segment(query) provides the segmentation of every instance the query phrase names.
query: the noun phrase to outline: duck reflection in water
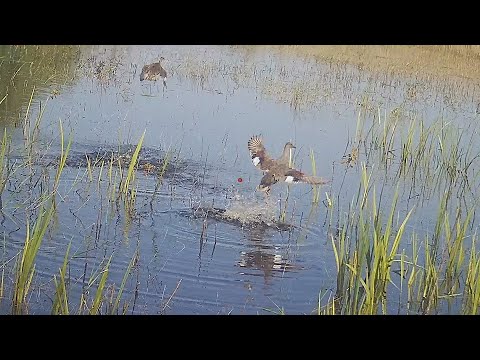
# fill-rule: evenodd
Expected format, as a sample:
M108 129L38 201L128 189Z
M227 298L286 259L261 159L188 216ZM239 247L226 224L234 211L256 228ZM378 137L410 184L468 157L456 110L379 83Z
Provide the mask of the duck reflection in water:
M260 270L262 270L265 284L269 284L269 280L274 276L276 272L280 275L285 272L299 267L297 267L292 264L288 258L285 258L285 253L284 249L280 249L274 244L266 242L265 235L269 236L270 234L266 234L267 230L271 234L272 229L269 229L265 226L257 226L259 227L245 228L249 242L248 246L250 249L253 245L253 250L241 251L240 256L240 260L236 263L239 267ZM248 275L259 275L253 272Z

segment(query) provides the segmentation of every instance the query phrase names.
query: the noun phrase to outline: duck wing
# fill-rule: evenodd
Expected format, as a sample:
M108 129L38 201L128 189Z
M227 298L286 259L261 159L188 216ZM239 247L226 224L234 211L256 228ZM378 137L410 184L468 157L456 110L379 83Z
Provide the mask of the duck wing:
M248 147L253 164L258 168L263 171L268 172L274 165L274 161L267 153L262 141L261 137L255 135L250 138L248 142Z

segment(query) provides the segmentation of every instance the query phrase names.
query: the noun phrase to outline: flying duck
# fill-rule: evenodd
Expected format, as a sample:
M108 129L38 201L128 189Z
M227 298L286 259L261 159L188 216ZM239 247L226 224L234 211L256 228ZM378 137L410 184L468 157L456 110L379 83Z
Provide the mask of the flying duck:
M277 159L272 159L267 153L260 136L255 135L250 138L248 142L248 147L254 166L263 171L264 175L261 180L259 185L257 186L257 190L263 191L268 194L272 185L273 185L280 181L283 181L287 183L297 183L301 182L313 185L325 184L330 182L319 177L306 175L305 173L291 167L289 163L291 149L297 148L290 142L286 142L282 155Z
M160 78L162 78L164 87L165 89L167 86L166 82L167 74L166 70L161 66L161 62L164 60L164 56L160 57L159 62L154 63L143 66L140 76L140 81L146 80L155 81L159 79Z

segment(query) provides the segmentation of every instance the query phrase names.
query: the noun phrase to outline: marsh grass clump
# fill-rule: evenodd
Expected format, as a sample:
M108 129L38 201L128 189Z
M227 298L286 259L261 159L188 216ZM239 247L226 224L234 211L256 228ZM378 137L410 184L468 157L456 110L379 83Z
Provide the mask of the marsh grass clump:
M478 315L480 307L480 253L476 251L475 240L476 242L476 234L473 234L470 249L470 255L468 260L468 264L465 277L465 284L463 292L463 296L462 311L465 314Z
M414 210L412 208L403 219L393 215L396 211L397 195L395 196L390 213L385 220L376 201L374 188L372 198L363 208L349 214L337 234L330 236L337 266L337 286L335 296L328 299L326 304L319 306L319 314L391 314L397 306L399 312L422 314L436 313L439 309L440 301L448 301L460 295L463 291L472 295L471 286L460 276L467 268L470 272L475 271L477 258L472 254L468 264L464 265L466 231L471 219L471 212L465 219L457 218L453 227L449 226L448 217L444 217L439 241L433 241L431 236L426 236L422 242L423 249L419 248L418 234L414 231L407 231L407 237L411 237L411 249L407 249L402 239L407 228L407 224ZM475 296L464 296L465 307L471 311L471 303ZM423 252L423 261L419 255Z
M132 151L130 149L125 152L121 151L104 151L97 153L86 154L81 160L77 159L72 163L76 166L83 165L86 169L86 178L89 183L93 182L94 178L94 170L99 174L96 175L96 188L101 194L103 190L101 186L103 180L106 184L105 193L112 210L111 214L115 213L114 209L122 204L127 216L126 220L130 221L135 215L135 211L137 191L136 174L139 169L140 162L139 155L142 147L145 130L138 143Z
M67 270L68 258L71 245L71 241L67 248L64 259L63 264L59 271L58 280L56 275L54 275L55 291L55 295L52 307L52 315L69 315L69 307L68 298L67 283L68 283L67 276Z
M399 313L431 314L449 312L478 313L478 285L472 274L477 274L478 259L475 245L475 215L479 199L474 190L480 185L473 169L479 165L478 129L474 123L458 125L440 118L428 124L417 117L406 117L400 112L383 113L379 110L371 117L360 108L355 141L362 149L362 165L358 190L343 217L339 211L336 225L331 212L329 225L337 228L330 236L337 266L337 284L335 296L328 299L326 304L320 304L316 312L324 314L389 314L395 311ZM437 206L433 229L426 231L408 223L427 206ZM403 210L397 207L399 197L406 206ZM391 209L387 216L383 210L387 205L391 201ZM391 200L386 194L387 188L395 192ZM379 186L382 190L378 199L376 190ZM467 241L471 236L473 247ZM430 200L437 196L438 202ZM347 167L345 172L354 171Z
M57 206L56 200L60 188L61 176L67 163L72 141L72 134L66 143L65 134L61 120L59 126L60 154L57 161L50 163L56 165L56 170L51 185L48 177L40 177L42 184L39 199L32 199L34 204L27 210L33 214L26 217L26 233L25 242L21 251L16 258L14 266L14 281L12 291L12 314L28 314L30 296L35 279L35 261L48 229L54 226ZM111 257L103 267L99 274L93 274L87 285L87 292L82 293L78 313L85 313L96 314L101 313L101 305L108 302L105 297L105 291ZM68 265L71 258L70 254L71 242L67 248L62 265L58 274L53 276L53 281L55 288L51 314L68 314L72 313L71 304L72 300L69 296L69 289L71 281L68 271ZM133 258L116 297L110 304L108 308L110 313L119 312L120 300L124 290L125 282L133 264ZM127 185L123 183L121 189L128 189L134 180L133 173L133 167L130 167L126 175ZM25 163L18 165L33 168L36 153L31 152L25 159ZM7 152L8 137L5 131L2 149L2 155ZM89 300L88 292L97 283L97 287L93 299ZM2 273L1 292L3 296L5 266L2 266ZM121 312L125 313L129 308L126 302ZM138 146L133 160L138 156ZM28 141L33 141L33 137L29 137ZM34 148L28 144L27 148ZM30 177L35 176L32 171ZM30 220L33 215L34 221ZM6 159L5 154L2 159Z
M138 156L143 143L144 138L146 130L145 130L142 135L136 147L131 159L125 178L122 177L120 184L120 189L121 195L123 199L126 212L131 218L135 211L135 203L137 191L132 184L134 183L136 170L138 167Z
M393 183L400 181L408 186L409 198L415 198L421 202L445 191L452 188L462 199L477 198L474 191L477 180L474 170L480 163L480 144L478 140L478 126L475 122L459 125L446 121L441 117L432 120L427 123L416 114L410 115L395 111L387 113L379 108L375 114L368 114L360 108L357 122L356 137L355 143L358 143L368 165L383 169L383 176Z
M115 284L108 285L107 283L111 261L114 254L107 258L105 263L101 263L98 270L93 272L87 281L80 297L77 314L126 314L129 308L130 302L124 300L122 308L120 309L121 302L128 279L132 274L133 268L139 259L138 249L132 257L129 263L117 292L115 294ZM59 271L58 278L54 274L55 293L52 308L51 315L67 315L71 313L69 291L72 280L68 274L67 268L71 258L69 255L71 245L70 241L65 254L63 264ZM90 290L96 286L93 299L89 300Z
M32 229L27 218L27 225L25 243L20 258L18 258L16 264L14 288L12 302L12 312L15 314L22 314L28 312L27 303L28 303L27 299L35 270L35 259L48 226L53 216L54 207L52 203L46 210L43 206L39 209L36 221Z
M337 279L337 292L335 296L338 312L349 314L375 314L379 312L387 313L387 297L388 285L392 283L391 272L392 265L397 259L397 251L404 233L406 224L412 213L413 209L408 212L403 220L394 222L399 191L395 192L388 218L385 224L381 205L377 203L375 186L372 187L373 194L370 200L368 195L370 190L366 168L363 167L362 186L364 190L362 199L355 211L351 210L346 219L344 225L339 227L339 231L335 235L331 235L331 240L334 251L338 274Z
M476 251L475 247L468 249L467 238L472 237L474 245L475 234L469 235L468 228L471 224L473 211L469 210L466 216L462 216L458 206L454 224L450 225L448 213L438 219L437 230L431 236L425 235L423 242L424 262L420 262L420 251L417 234L412 232L413 261L406 261L405 274L408 278L408 292L407 307L409 311L421 314L434 314L440 311L447 312L452 311L452 303L457 302L453 309L455 313L478 312L478 304L472 301L471 294L475 294L475 289L471 287L471 280L468 276L470 272L476 265ZM467 248L471 254L470 259L466 257ZM474 310L472 304L477 306Z
M56 206L55 198L61 176L70 147L71 138L65 150L64 145L64 136L62 124L60 121L61 154L60 161L57 170L53 187L50 192L46 190L42 193L38 202L39 206L35 222L32 229L28 216L26 219L26 238L20 258L17 258L15 269L15 279L12 303L12 313L19 314L28 312L27 302L27 298L35 271L35 259L47 230L54 217Z

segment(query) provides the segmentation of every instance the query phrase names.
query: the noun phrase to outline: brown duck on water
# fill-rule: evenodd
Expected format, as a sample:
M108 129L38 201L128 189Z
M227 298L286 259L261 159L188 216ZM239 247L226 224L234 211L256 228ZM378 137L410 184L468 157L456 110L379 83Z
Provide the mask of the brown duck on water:
M166 59L162 56L158 62L146 65L143 67L140 76L140 81L147 80L153 81L157 81L160 78L162 78L164 87L165 89L167 86L166 82L167 74L166 70L161 66L161 62Z
M251 137L248 143L248 148L254 165L265 173L257 187L258 190L263 191L268 194L272 185L273 185L280 181L283 181L287 183L297 183L301 182L316 185L325 184L330 182L320 177L309 176L298 170L290 167L289 163L290 153L291 149L296 148L292 143L288 142L285 144L283 152L280 158L276 159L272 159L267 153L262 140L259 136L256 135Z

